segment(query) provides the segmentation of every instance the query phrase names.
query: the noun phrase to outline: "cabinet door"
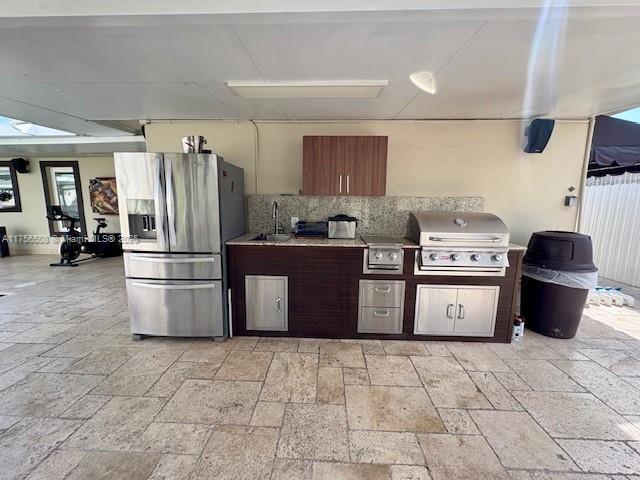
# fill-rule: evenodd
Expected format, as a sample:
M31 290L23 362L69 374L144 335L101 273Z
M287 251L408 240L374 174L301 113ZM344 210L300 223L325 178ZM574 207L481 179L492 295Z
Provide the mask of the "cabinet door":
M350 136L344 137L344 186L343 193L352 196L383 196L386 192L387 148L387 136Z
M457 291L457 287L422 285L417 285L416 303L414 327L414 334L437 335L450 335L454 330L454 318L456 305Z
M326 136L303 136L303 189L302 193L306 195L341 195L345 190L344 179L341 175L342 166L339 157L339 146L338 137Z
M284 276L262 276L246 275L245 279L246 311L246 330L283 331L288 331L288 278Z
M473 287L459 288L458 292L454 331L455 335L468 336L484 336L491 337L494 333L499 287L495 286L483 287Z

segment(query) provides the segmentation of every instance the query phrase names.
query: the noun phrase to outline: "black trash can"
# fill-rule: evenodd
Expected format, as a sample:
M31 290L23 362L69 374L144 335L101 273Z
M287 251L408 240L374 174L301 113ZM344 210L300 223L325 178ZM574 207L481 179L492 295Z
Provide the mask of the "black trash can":
M0 258L10 256L9 248L9 244L6 231L6 227L0 226Z
M589 236L573 232L553 231L534 232L529 242L528 248L523 260L523 268L521 298L521 312L527 328L546 336L561 338L573 338L578 328L589 290L597 285L597 269L593 263L592 243Z

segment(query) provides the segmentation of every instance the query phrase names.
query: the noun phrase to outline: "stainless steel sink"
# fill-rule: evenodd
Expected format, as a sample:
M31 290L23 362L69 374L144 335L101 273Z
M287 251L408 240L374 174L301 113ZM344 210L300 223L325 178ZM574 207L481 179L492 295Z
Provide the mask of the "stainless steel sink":
M285 242L289 240L292 236L291 234L267 234L266 237L267 241L276 242Z
M278 242L285 242L289 240L292 236L291 234L272 234L274 233L264 234L265 233L258 235L251 240L257 241Z

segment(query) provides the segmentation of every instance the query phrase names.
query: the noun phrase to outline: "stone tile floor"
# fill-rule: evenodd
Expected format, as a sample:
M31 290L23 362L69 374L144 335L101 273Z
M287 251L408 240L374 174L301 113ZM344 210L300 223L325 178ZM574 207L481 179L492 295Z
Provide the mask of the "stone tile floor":
M522 342L510 345L421 342L253 338L238 337L220 344L209 340L159 339L131 340L128 329L122 263L120 259L101 260L72 269L51 269L46 256L25 256L0 259L0 309L0 479L281 479L454 480L462 479L565 480L640 480L640 311L628 308L600 307L587 309L577 338L559 341L527 332Z

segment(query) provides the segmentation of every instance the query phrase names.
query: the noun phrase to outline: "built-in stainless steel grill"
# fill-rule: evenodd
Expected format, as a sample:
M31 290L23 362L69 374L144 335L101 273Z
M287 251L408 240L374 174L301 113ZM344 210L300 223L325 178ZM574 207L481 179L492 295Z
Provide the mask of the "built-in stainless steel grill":
M420 248L416 253L415 274L434 275L467 275L504 276L508 264L509 232L504 223L495 215L486 213L446 212L425 211L410 213L408 225L407 237L419 244Z

